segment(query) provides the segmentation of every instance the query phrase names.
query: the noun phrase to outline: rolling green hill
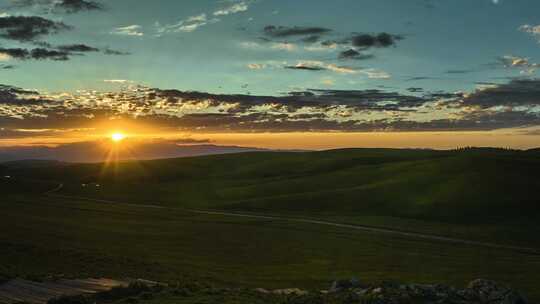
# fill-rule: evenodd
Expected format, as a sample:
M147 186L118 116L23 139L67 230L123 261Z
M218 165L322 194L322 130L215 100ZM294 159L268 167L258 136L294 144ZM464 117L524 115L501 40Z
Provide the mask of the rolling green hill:
M65 183L63 193L74 195L143 204L157 204L181 208L215 209L336 219L340 221L385 226L389 225L414 230L437 223L440 228L439 232L466 235L476 226L496 238L515 243L533 243L540 246L540 241L528 238L528 230L538 231L536 223L540 216L540 158L536 153L490 149L471 149L455 151L361 149L350 149L321 152L299 153L254 153L109 164L62 165L58 166L8 170L10 174ZM101 187L82 187L89 183L98 183ZM505 225L509 230L496 229Z
M286 217L307 218L385 228L540 249L540 207L540 158L538 153L487 149L456 151L353 149L308 153L254 153L107 164L52 164L48 166L27 166L4 164L0 175L12 177L1 179L0 187L6 193L0 205L4 216L0 230L8 232L0 235L0 257L11 262L0 266L0 274L11 276L39 276L61 273L70 276L94 275L116 277L129 276L168 281L190 278L254 287L322 287L335 278L359 275L366 280L394 279L415 282L441 282L459 285L479 277L502 281L529 292L535 298L540 298L535 284L540 280L540 258L535 253L437 241L411 237L356 231L342 227L326 227L302 223L260 218L256 219L191 213L192 209L221 210L227 212L269 214ZM41 194L59 184L65 184L61 190L49 196ZM147 208L149 204L164 206L168 209ZM103 199L109 202L90 201L83 198Z

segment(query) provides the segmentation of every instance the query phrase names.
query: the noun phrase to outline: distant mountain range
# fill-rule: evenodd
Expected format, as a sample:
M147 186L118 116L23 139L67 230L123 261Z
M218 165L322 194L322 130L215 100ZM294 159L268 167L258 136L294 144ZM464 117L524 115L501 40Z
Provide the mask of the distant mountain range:
M179 144L173 141L156 141L144 143L140 142L122 143L121 145L115 146L109 142L101 141L96 142L87 142L64 144L52 147L48 146L32 146L0 147L0 162L16 161L23 160L49 160L65 162L103 162L109 159L118 160L132 160L137 159L141 160L200 156L218 154L225 154L246 152L267 151L271 150L257 148L234 146L223 146L211 144Z

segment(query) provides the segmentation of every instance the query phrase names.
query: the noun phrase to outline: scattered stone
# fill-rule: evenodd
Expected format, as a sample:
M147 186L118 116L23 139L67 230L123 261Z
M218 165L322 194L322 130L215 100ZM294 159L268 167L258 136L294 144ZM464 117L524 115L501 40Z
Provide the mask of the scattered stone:
M273 294L282 295L293 295L300 296L307 295L308 293L307 291L296 288L291 288L287 289L281 289L273 290L272 292Z
M467 287L473 295L474 295L479 299L481 303L490 303L513 304L526 304L527 302L519 293L507 287L492 281L482 279L478 279L473 281L469 283Z
M358 288L362 287L360 280L356 278L353 278L349 280L337 280L332 283L330 288L328 292L332 293L350 289L354 288Z
M495 282L486 280L476 280L472 282L464 289L459 289L443 284L402 284L395 282L384 282L375 286L361 286L360 281L346 280L337 280L332 283L330 290L327 293L322 291L320 294L326 294L330 296L334 293L338 296L344 296L351 293L368 302L372 302L376 304L396 304L416 302L438 304L527 304L526 299L516 291Z
M268 294L271 292L263 288L257 288L253 291L264 294Z

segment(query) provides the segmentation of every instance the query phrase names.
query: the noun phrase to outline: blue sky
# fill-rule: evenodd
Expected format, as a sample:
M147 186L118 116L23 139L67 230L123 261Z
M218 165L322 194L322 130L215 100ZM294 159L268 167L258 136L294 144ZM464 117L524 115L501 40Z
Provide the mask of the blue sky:
M536 127L540 121L540 95L538 73L540 66L540 2L533 0L296 0L208 0L186 1L165 0L151 1L114 0L105 2L85 0L0 0L0 82L1 86L0 127L6 130L25 130L35 128L60 130L93 125L100 119L127 119L184 130L191 129L234 132L321 131L470 131ZM73 119L73 124L58 123L63 114ZM192 95L193 90L207 95Z
M131 56L86 56L59 63L50 61L17 63L18 68L1 74L13 85L56 91L93 88L100 89L108 88L103 79L125 79L155 87L230 93L246 92L242 86L249 85L248 91L257 94L278 94L296 88L330 87L344 89L364 89L381 85L403 89L410 86L419 86L437 90L472 90L477 82L501 82L503 77L520 76L520 69L506 69L496 64L501 56L516 56L528 58L532 62L540 62L539 45L532 35L518 30L520 26L540 24L540 3L536 1L516 0L501 1L497 4L490 0L426 1L422 0L394 1L385 0L295 1L264 0L254 1L176 1L166 0L134 3L130 0L115 0L107 3L105 10L66 15L42 14L42 7L4 9L7 14L39 14L54 20L59 20L74 26L74 30L47 37L50 42L75 42L127 51ZM369 50L376 58L355 62L339 62L335 50L308 51L291 36L281 40L296 45L294 50L273 49L261 43L262 29L267 25L323 27L334 30L330 36L344 36L353 32L372 33L384 32L403 35L403 39L390 48ZM371 79L363 74L344 75L329 71L317 73L270 68L254 71L246 67L252 63L264 64L273 61L293 63L309 60L376 70L389 74L389 79ZM174 24L205 13L208 19L220 19L189 32L169 32L158 37L158 23L164 25ZM114 28L137 25L142 36L113 34ZM215 17L214 12L239 3L245 4L245 10ZM260 48L242 47L242 43L260 43ZM446 74L452 70L470 71L465 74ZM415 77L430 77L423 80L406 80ZM9 7L9 1L3 0L4 7Z

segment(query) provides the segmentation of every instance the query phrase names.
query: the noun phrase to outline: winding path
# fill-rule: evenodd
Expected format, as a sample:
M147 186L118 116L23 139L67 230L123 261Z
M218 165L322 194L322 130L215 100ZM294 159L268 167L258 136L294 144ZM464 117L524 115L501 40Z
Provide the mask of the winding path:
M55 193L63 189L63 184L59 184L58 186L44 194L48 196L82 200L100 203L115 204L119 204L132 207L158 209L183 211L198 214L213 215L235 217L281 221L310 224L342 228L359 231L394 235L421 239L466 245L487 247L495 249L500 249L517 251L529 254L540 255L540 249L526 247L503 245L494 243L469 240L436 235L385 228L361 225L355 225L321 220L313 219L289 217L254 214L208 210L203 210L179 208L174 208L151 204L141 204L125 203L116 201L95 199L83 197L62 195Z

